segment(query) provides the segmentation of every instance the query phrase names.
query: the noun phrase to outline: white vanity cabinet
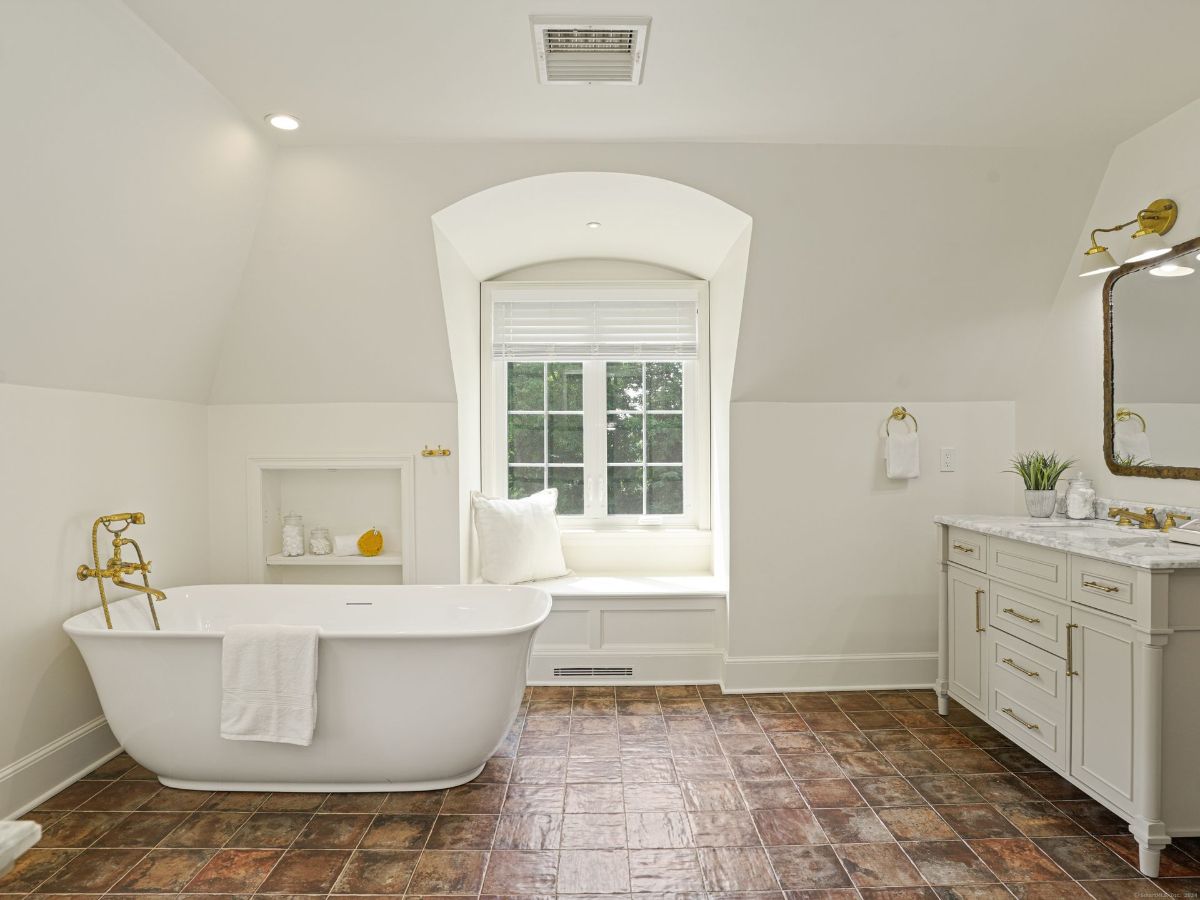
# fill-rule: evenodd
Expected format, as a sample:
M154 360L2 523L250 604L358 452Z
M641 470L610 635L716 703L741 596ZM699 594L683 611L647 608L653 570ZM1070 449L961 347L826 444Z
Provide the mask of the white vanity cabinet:
M949 681L954 687L953 696L982 716L986 716L987 688L986 682L987 672L984 656L986 630L984 623L986 615L988 580L981 575L953 567L947 572L949 651L947 672Z
M1159 855L1172 836L1200 836L1200 575L1200 548L1171 543L1156 533L1139 534L1113 528L1034 529L1014 517L938 517L942 579L938 690L940 711L945 714L952 697L1038 759L1128 821L1140 848L1140 865L1144 874L1157 876Z

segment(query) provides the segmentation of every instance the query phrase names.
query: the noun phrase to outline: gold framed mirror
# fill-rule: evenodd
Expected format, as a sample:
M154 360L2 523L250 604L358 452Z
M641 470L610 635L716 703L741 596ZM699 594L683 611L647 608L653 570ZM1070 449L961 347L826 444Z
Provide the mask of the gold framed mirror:
M1200 331L1200 237L1175 246L1166 254L1121 266L1107 276L1102 293L1104 324L1104 457L1109 470L1116 475L1200 480L1200 382L1191 365Z

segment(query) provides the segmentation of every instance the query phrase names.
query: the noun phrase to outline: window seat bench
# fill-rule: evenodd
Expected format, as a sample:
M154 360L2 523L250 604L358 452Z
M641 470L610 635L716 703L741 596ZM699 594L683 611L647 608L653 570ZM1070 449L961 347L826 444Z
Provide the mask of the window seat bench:
M553 597L552 611L536 635L527 678L531 684L627 684L714 683L720 681L725 643L727 588L724 580L711 575L588 575L584 574L530 583L548 591Z

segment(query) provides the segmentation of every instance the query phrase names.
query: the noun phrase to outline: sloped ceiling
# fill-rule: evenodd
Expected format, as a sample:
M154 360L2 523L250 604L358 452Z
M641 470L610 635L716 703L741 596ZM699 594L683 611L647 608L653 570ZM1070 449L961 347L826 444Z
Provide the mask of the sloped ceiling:
M280 153L235 315L230 320L212 394L213 402L451 401L455 397L431 225L433 214L483 189L539 174L568 171L623 172L652 176L696 188L746 213L754 222L733 399L796 400L1011 399L1013 378L1068 263L1108 153L1039 150L699 144L546 144L413 144L374 148L303 148ZM582 208L572 219L581 226L591 216Z
M1200 27L1200 4L1192 0L1002 0L553 0L126 0L133 9L252 119L282 107L306 118L303 131L281 138L289 145L491 140L714 141L1001 146L1049 146L1097 142L1111 145L1200 95L1200 68L1188 65ZM536 80L529 14L652 16L643 83L640 87L539 85Z
M698 143L414 143L267 149L260 120L249 121L117 0L13 0L0 6L0 92L7 132L0 144L5 215L0 216L1 378L11 382L207 402L452 401L455 397L430 216L472 194L528 176L570 171L623 172L676 181L721 199L755 220L733 398L792 400L968 399L1011 397L1011 375L1062 275L1109 151L1098 143L1082 150ZM163 2L154 9L219 21L235 4ZM305 2L282 25L299 27L310 10L349 7ZM1125 105L1095 119L1130 123L1144 112ZM604 240L629 245L639 223L625 223L629 232L607 231ZM379 112L390 121L419 121L399 107ZM469 122L463 108L442 110L446 121ZM688 221L656 223L686 236ZM867 120L870 105L847 113Z
M270 148L211 86L122 5L112 0L8 0L0 5L0 219L0 296L5 310L0 335L0 381L202 402L208 398L220 336L234 301L265 185Z

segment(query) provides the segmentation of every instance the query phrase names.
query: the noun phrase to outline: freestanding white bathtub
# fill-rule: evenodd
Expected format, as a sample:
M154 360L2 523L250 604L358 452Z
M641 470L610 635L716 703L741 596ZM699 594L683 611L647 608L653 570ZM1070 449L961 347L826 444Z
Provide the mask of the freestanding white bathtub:
M332 791L407 791L448 787L472 780L504 739L521 701L534 633L550 612L551 598L544 590L517 586L359 586L217 585L172 587L157 608L162 630L155 632L143 597L110 603L114 629L107 630L99 607L74 617L63 624L86 661L111 728L127 752L171 787L207 790ZM219 735L222 637L226 626L247 623L314 624L320 626L317 724L312 746L223 740Z

